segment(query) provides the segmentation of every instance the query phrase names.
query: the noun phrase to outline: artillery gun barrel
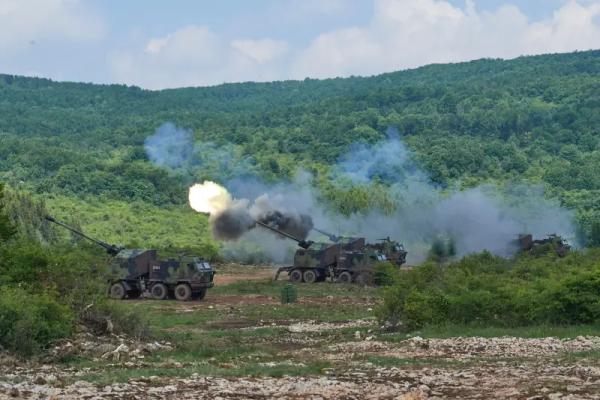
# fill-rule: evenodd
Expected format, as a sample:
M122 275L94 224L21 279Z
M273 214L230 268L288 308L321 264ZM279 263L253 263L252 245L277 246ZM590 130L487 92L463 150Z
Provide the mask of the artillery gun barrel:
M115 255L120 252L123 248L118 247L88 236L80 231L50 216L46 216L45 219L56 224L61 226L70 231L106 249L107 253L112 254L110 255Z
M256 220L255 219L255 223L282 236L286 237L297 242L299 246L305 249L308 249L313 243L312 241L308 241L299 239L292 235L283 231L277 229L263 222Z
M332 242L336 242L336 243L340 241L341 237L327 232L321 229L314 227L312 229L328 237Z

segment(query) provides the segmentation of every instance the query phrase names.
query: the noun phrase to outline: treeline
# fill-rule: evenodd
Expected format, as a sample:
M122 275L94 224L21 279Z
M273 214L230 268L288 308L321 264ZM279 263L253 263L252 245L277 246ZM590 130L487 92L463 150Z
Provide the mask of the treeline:
M589 232L592 222L600 220L600 149L600 50L565 54L524 57L508 61L487 59L451 65L436 65L372 77L256 83L227 84L214 87L151 91L120 85L101 85L53 82L49 80L0 75L0 177L12 186L37 192L113 200L140 201L158 205L185 204L187 183L204 178L225 181L240 175L271 181L290 178L300 167L313 173L326 201L343 212L356 212L374 204L390 207L384 185L376 187L375 201L366 201L354 192L372 194L373 188L337 187L331 174L331 166L356 142L374 143L385 138L388 127L395 127L433 183L441 187L459 184L465 187L486 183L528 182L546 185L549 195L559 198L565 206L576 209L584 231ZM183 174L169 172L150 164L143 149L144 139L167 120L192 132L195 142L201 143L192 166ZM225 165L219 156L209 156L219 147L234 155Z

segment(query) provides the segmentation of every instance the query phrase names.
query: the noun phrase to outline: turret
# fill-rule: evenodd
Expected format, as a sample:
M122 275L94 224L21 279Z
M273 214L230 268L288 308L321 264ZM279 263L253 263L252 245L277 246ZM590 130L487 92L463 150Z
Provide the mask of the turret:
M118 246L101 241L90 237L70 226L50 216L46 216L45 219L56 224L61 226L70 231L98 245L102 247L106 250L108 254L112 255L116 255L124 249Z

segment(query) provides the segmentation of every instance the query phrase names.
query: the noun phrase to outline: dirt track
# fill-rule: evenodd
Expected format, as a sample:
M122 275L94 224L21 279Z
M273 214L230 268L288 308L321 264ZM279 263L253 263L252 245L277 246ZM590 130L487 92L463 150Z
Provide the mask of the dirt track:
M267 266L263 267L253 266L242 266L234 264L225 264L221 265L215 265L216 272L214 280L216 286L221 286L243 281L260 281L275 278L276 268Z

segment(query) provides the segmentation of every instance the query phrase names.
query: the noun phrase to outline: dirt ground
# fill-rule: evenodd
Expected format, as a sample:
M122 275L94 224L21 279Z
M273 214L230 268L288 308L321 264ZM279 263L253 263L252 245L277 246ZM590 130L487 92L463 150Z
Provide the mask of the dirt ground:
M136 343L121 337L96 338L89 336L69 345L92 359L107 359L110 363L72 366L49 362L28 363L6 356L0 359L0 398L55 399L404 399L435 399L450 398L473 399L600 399L600 337L590 336L567 339L546 338L530 339L507 337L486 338L480 337L433 339L393 336L379 330L373 318L329 322L309 318L283 321L265 319L259 322L235 324L235 318L197 324L194 328L202 335L203 329L230 329L235 333L268 327L285 331L282 335L248 337L254 346L265 343L280 350L276 361L262 362L266 367L297 367L317 361L325 363L320 372L303 375L257 376L236 373L246 362L242 356L231 362L218 364L220 371L231 371L214 375L195 371L210 367L206 361L164 359L158 364L147 361L152 352L170 350L170 343ZM177 315L188 315L212 306L215 311L255 305L269 308L280 303L276 297L262 294L213 294L201 303L180 303L172 306ZM273 269L261 268L248 273L236 271L217 275L219 285L251 280L263 280L272 275ZM137 371L124 381L96 383L85 378L95 373L106 373L107 368L120 374ZM307 307L324 302L333 305L352 301L352 297L319 296L300 299ZM356 307L370 307L369 301L357 297Z
M222 286L238 282L257 281L261 281L267 279L274 278L277 269L270 266L245 266L237 264L217 264L215 267L216 272L214 279L215 286ZM284 275L281 279L285 279Z

